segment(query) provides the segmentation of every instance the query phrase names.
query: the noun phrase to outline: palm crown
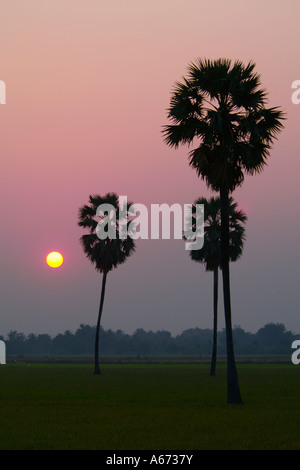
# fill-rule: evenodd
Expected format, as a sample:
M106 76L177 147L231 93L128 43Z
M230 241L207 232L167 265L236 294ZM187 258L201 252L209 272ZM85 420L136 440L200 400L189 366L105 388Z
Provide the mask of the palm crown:
M120 235L121 228L119 225L120 211L118 197L115 193L108 193L103 197L99 195L93 195L89 196L89 204L82 206L79 210L79 220L78 225L84 228L88 228L90 233L81 236L80 241L84 252L90 260L95 266L96 270L107 273L119 265L124 263L129 256L135 251L135 242L131 237L121 238ZM96 217L97 207L103 204L109 204L115 209L116 217L116 238L111 240L108 236L106 239L100 239L97 234L97 228L99 221ZM127 210L130 211L130 202Z
M266 92L258 88L260 84L260 76L254 72L255 64L250 62L246 67L242 62L237 61L232 65L229 59L219 59L215 61L199 59L196 64L191 64L188 69L188 77L182 82L177 82L171 100L168 116L173 124L164 126L165 141L168 145L176 147L180 144L191 144L194 139L199 140L199 145L189 152L189 163L206 183L215 190L219 190L223 184L231 191L243 182L245 173L252 174L259 172L263 169L272 143L283 126L281 121L284 117L283 113L277 108L266 108Z
M199 198L192 207L193 214L192 219L192 227L194 231L196 226L195 209L195 205L200 204L204 204L204 242L203 247L199 250L191 250L190 255L191 259L197 262L204 263L207 271L212 271L216 268L220 268L222 264L221 241L221 209L220 198L216 197L212 197L209 199L203 198ZM241 210L237 208L237 203L231 198L229 198L229 260L232 262L236 261L241 257L244 245L245 237L245 230L244 225L247 219L246 214Z

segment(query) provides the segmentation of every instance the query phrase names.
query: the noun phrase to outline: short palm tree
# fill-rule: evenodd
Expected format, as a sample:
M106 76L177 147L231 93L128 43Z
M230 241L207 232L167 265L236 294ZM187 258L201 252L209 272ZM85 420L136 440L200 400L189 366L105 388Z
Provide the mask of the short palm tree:
M204 242L203 247L199 250L192 250L189 252L191 260L204 264L206 271L213 272L213 342L210 375L215 375L216 367L217 345L218 301L218 272L222 265L221 254L221 211L220 198L216 197L211 197L210 199L202 198L197 199L193 206L192 228L194 232L196 227L195 208L197 204L204 205ZM245 230L244 225L247 219L246 215L242 210L238 209L237 203L230 196L229 201L229 256L230 262L235 262L241 257L245 239Z
M135 250L135 242L129 235L125 237L120 237L121 229L119 224L120 212L118 197L115 193L108 193L103 197L99 195L89 196L89 204L82 206L79 210L79 217L78 226L89 229L89 233L81 236L80 241L84 252L90 261L95 265L95 269L102 274L102 285L99 310L96 329L94 367L94 374L101 374L99 363L99 341L100 327L104 301L107 275L111 270L124 263L127 259ZM109 204L114 211L115 215L114 224L115 234L115 238L103 237L99 237L97 233L97 228L99 228L99 222L104 222L109 215L106 211L97 218L96 213L99 206L105 204ZM128 227L127 215L122 211L122 217L126 218L125 223ZM128 211L131 205L130 203L128 207Z
M189 64L188 77L177 83L172 95L168 116L172 124L163 127L166 144L176 148L181 144L196 144L189 154L189 163L210 188L219 192L221 203L221 236L222 270L227 352L227 403L242 404L235 359L232 332L229 263L229 194L242 183L246 174L252 175L263 171L272 144L283 126L284 114L277 108L266 108L266 92L260 88L260 77L254 70L256 65L251 62L245 65L240 61L236 61L232 64L230 59L206 60L199 59L196 63Z

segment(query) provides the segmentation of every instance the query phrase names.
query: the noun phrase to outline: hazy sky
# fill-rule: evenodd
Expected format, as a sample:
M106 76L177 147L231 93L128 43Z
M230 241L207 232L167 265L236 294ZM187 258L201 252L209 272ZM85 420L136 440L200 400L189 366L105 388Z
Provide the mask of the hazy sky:
M269 106L279 106L288 114L285 128L273 148L267 167L261 175L249 178L233 196L248 215L247 236L243 258L231 266L233 325L239 325L247 331L255 331L268 322L280 322L295 333L300 333L299 284L299 206L300 184L299 139L300 106L291 103L292 82L300 78L299 49L299 29L300 3L296 0L208 1L191 0L2 0L0 7L0 79L6 82L6 105L0 105L1 177L1 217L0 334L5 335L11 330L55 334L69 329L74 332L81 323L96 324L102 278L85 257L78 242L83 232L77 225L78 208L87 201L90 194L113 191L137 203L192 203L196 198L210 194L187 163L188 148L169 149L162 140L161 129L167 122L166 112L174 83L185 75L189 63L199 57L214 59L221 57L253 62L269 95ZM137 242L137 251L126 263L108 275L102 327L132 332L138 328L157 330L166 329L176 334L187 328L212 328L212 275L190 260L181 240L142 240ZM53 250L62 252L65 260L61 269L51 269L45 263L46 254ZM224 326L221 290L219 328Z

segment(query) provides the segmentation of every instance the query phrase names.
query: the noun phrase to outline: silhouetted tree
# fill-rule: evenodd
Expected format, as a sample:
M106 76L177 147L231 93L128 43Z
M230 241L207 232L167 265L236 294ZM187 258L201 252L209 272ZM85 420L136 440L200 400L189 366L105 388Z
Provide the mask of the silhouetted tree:
M89 229L89 233L83 235L80 239L81 244L84 252L90 261L95 265L95 269L103 274L99 311L97 320L95 344L95 365L94 374L100 374L99 359L99 338L101 319L105 294L107 274L112 270L125 262L135 249L135 241L128 235L124 236L122 232L123 227L128 228L129 220L128 214L131 204L128 205L128 212L120 211L118 196L114 193L109 193L102 197L99 195L89 196L89 204L82 206L79 210L79 219L78 226ZM102 235L100 236L100 232L97 232L98 229L102 230ZM101 205L103 210L98 211ZM121 227L119 222L124 223ZM103 230L106 225L107 230ZM105 237L104 232L106 232L106 239Z
M271 145L282 128L283 113L277 108L266 108L266 93L260 89L260 76L254 72L255 63L244 65L240 60L233 63L228 59L208 60L199 59L196 64L192 63L188 69L188 77L176 84L171 100L168 116L172 123L164 127L165 142L171 146L177 147L181 144L191 144L198 141L189 154L189 163L210 188L219 192L221 203L221 241L224 308L227 343L227 403L242 403L236 366L232 332L229 263L229 194L243 182L245 174L251 175L263 171Z
M105 330L101 327L100 332L99 350L102 354L111 355L121 355L132 356L137 355L166 356L170 355L185 356L192 356L207 355L211 353L212 343L212 329L193 328L185 330L174 337L167 331L146 331L138 328L132 335L127 334L120 330L115 331ZM74 334L68 330L51 338L48 334L36 334L32 333L26 336L22 333L10 332L6 339L0 335L0 339L6 342L8 358L15 356L20 356L20 360L27 360L26 355L44 356L44 358L50 356L93 355L93 343L95 339L96 326L81 325ZM269 323L254 333L247 332L238 326L234 326L233 335L235 347L239 354L253 355L260 354L286 354L290 360L292 342L296 339L300 339L300 335L287 331L284 325ZM224 329L218 332L218 349L221 354L226 354L226 330Z
M208 199L204 198L197 199L192 208L193 213L192 220L192 228L195 233L196 225L196 205L200 204L204 205L204 242L203 247L199 250L189 250L191 260L204 264L206 271L213 271L213 342L210 374L215 376L217 349L217 333L218 301L218 271L222 264L221 253L221 211L220 198L216 197L212 197ZM241 257L243 249L245 237L245 230L244 225L247 219L245 213L237 208L237 204L232 197L229 200L229 258L230 262L235 262Z
M262 328L257 331L256 335L256 339L261 351L262 350L265 353L274 353L277 351L282 352L291 348L291 344L293 339L293 335L291 332L287 331L284 325L280 323L268 323Z

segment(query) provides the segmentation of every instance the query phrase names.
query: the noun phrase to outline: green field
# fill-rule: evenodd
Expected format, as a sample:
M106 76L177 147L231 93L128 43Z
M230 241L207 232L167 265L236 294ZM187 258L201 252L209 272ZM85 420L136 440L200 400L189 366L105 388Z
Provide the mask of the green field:
M209 377L209 364L106 364L102 366L102 376L94 376L92 364L8 364L0 366L0 450L22 449L29 450L67 449L142 450L207 450L230 449L255 450L264 449L275 450L300 449L300 367L288 364L238 364L241 391L244 402L242 406L226 405L226 368L224 364L218 365L216 377Z

